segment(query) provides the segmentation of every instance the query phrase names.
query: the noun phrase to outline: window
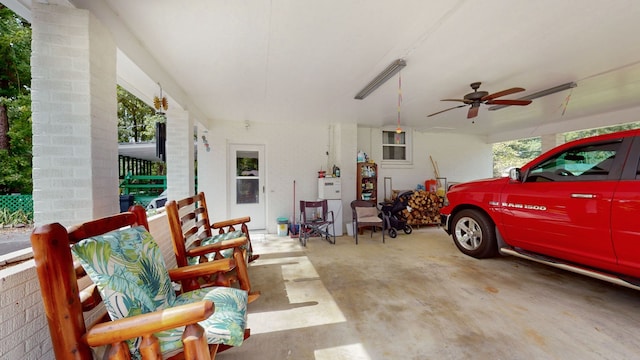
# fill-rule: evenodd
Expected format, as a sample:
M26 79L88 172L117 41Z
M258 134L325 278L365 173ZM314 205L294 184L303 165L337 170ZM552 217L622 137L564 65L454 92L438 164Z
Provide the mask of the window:
M526 182L555 181L583 181L604 180L608 179L617 150L620 147L621 141L608 142L588 145L570 149L546 160L532 167L527 178Z
M411 130L404 130L399 133L398 134L395 129L382 129L382 162L389 164L412 164Z

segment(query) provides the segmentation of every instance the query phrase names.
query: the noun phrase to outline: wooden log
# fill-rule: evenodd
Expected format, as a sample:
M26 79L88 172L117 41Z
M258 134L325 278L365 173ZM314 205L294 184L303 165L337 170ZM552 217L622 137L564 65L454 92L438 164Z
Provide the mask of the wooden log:
M440 222L440 216L439 211L442 206L443 199L436 194L425 190L414 191L412 196L408 200L408 206L412 208L411 212L404 210L402 214L410 225L437 224Z

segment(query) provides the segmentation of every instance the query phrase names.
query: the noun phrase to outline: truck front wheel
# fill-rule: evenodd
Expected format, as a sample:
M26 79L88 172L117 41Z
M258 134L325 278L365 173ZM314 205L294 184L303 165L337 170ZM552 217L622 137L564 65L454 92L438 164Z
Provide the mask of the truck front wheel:
M467 209L461 211L455 215L452 222L453 228L452 236L455 244L462 253L475 258L486 258L495 256L497 253L497 244L494 226L492 222L487 215L477 210L471 209Z

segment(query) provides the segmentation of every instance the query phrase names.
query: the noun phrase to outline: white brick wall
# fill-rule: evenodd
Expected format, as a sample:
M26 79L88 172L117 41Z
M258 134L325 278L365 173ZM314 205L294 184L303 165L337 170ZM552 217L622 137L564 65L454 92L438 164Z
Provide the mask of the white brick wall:
M108 31L102 24L92 17L90 23L90 67L91 80L90 84L91 104L91 115L90 119L91 129L91 172L90 177L92 181L93 207L92 218L105 216L119 211L118 166L118 143L117 134L118 120L117 115L116 72L116 47Z
M194 180L194 122L187 111L180 110L169 104L170 107L167 116L167 133L166 148L167 156L166 160L167 168L168 200L174 200L181 199L195 194Z
M33 260L29 260L20 264L0 270L0 317L2 321L0 328L0 359L54 359L51 347L49 332L44 314L44 310L40 301L41 297Z
M89 12L64 6L50 5L34 2L32 9L33 18L32 67L32 80L34 207L36 225L56 221L68 225L118 211L117 145L116 58L115 45L108 32Z

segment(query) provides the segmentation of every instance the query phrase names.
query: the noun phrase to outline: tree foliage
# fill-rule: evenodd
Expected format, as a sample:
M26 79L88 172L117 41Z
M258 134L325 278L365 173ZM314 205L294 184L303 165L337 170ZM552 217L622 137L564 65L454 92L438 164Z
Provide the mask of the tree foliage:
M565 133L565 140L566 142L587 137L626 130L635 129L640 128L640 122L634 122L630 123L612 126L600 128L591 129L575 131L573 132Z
M155 124L156 118L154 109L132 94L118 85L117 91L118 103L118 142L137 142L154 140L155 135Z
M527 139L515 140L493 144L493 173L494 177L504 176L508 169L514 167L519 167L541 154L541 143L540 138L529 138Z
M33 188L32 177L32 127L30 89L31 83L31 28L29 23L0 3L0 193L31 193ZM118 142L136 142L153 140L155 136L155 124L157 120L154 109L118 85L117 93L118 99Z
M32 193L32 181L31 174L32 162L30 84L31 29L29 24L6 7L0 4L0 170L0 193Z

